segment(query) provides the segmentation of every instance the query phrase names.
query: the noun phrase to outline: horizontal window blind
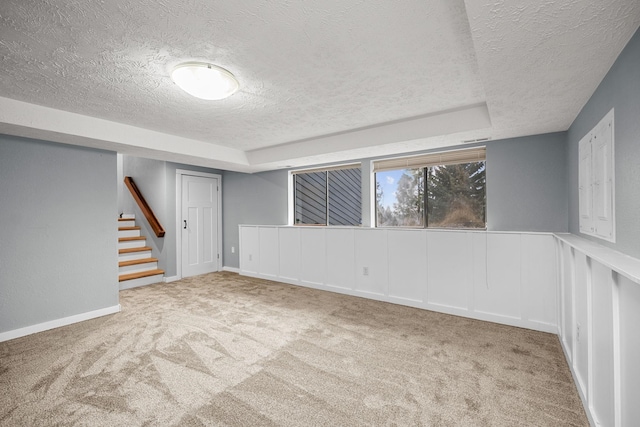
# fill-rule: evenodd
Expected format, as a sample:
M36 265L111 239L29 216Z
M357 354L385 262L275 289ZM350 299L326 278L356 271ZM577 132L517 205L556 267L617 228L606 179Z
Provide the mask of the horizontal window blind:
M456 164L478 162L486 160L486 147L477 147L467 149L447 151L444 152L432 153L416 156L388 159L373 161L373 172L412 168L414 169L442 165L451 165Z
M321 172L341 170L350 169L360 168L362 163L350 163L352 164L336 165L337 166L324 167L301 170L290 171L294 175L297 174L310 173Z

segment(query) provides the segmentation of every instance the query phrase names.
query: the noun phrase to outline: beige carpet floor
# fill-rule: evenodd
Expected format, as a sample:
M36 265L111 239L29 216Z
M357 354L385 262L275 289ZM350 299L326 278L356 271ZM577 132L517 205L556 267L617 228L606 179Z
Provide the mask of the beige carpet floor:
M548 334L305 288L243 277L232 273L217 273L120 292L122 312L0 344L0 426L420 426L588 426L587 420L557 337Z

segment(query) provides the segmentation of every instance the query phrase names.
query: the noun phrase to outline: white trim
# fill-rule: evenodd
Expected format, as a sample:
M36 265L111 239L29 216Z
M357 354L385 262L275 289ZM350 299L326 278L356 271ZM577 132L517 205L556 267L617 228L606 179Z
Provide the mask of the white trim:
M293 175L290 170L288 174L287 189L288 192L287 195L288 200L287 201L288 205L287 214L287 224L293 227L294 223L295 208L294 205L294 192L293 187L294 179L294 175Z
M393 170L406 169L420 169L433 166L448 165L468 163L486 161L486 146L476 146L478 147L464 148L460 149L456 148L415 155L397 157L385 158L373 161L373 167L372 169L374 173Z
M339 170L352 169L361 168L361 162L355 162L353 163L348 163L333 165L334 166L315 167L304 169L292 169L290 172L292 175L306 173L323 172Z
M369 228L378 228L377 223L377 206L376 183L375 172L373 172L373 161L369 161L369 198L370 196L369 211L370 219L369 224Z
M612 299L612 308L613 320L612 324L613 358L613 372L614 404L614 427L622 427L622 375L621 362L622 358L621 339L620 308L620 294L619 273L612 270L611 273Z
M2 342L18 338L40 332L96 318L120 312L121 308L120 304L117 305L83 313L62 318L37 324L1 333L0 334L0 342Z
M222 271L223 262L222 229L222 175L181 169L176 169L176 225L176 274L177 280L182 279L182 227L181 223L182 211L182 177L185 175L217 179L218 183L219 191L217 191L218 217L218 249L220 256L217 265L217 271Z
M565 233L554 233L555 236L571 247L577 249L586 256L593 259L604 266L618 273L636 283L640 285L640 260L629 256L601 244L576 235Z
M235 267L225 266L222 269L222 271L225 271L235 273L240 273L240 269Z
M181 279L180 277L176 275L177 276L165 277L163 278L163 282L165 283L169 283L180 280Z
M586 331L588 340L587 347L587 404L590 412L595 413L593 398L594 364L594 341L593 324L593 274L592 259L586 257L586 264L587 268L586 273L586 294L587 314Z

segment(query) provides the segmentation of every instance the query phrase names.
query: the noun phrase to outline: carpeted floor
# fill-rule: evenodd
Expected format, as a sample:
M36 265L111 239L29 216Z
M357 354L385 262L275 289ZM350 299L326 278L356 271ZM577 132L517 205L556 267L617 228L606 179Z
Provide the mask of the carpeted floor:
M244 277L231 273L217 273L120 292L122 313L0 343L0 426L276 426L390 426L585 426L589 425L556 335L547 334L337 294Z

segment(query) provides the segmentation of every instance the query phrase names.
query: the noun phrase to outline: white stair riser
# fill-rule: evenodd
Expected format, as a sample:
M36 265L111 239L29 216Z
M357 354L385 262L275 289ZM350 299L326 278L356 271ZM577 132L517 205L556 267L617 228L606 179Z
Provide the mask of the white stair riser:
M119 254L118 259L119 263L121 261L125 261L143 259L151 257L151 251L147 250L148 251L135 252L129 253Z
M119 286L120 290L134 288L134 287L145 286L150 284L162 282L164 276L162 274L151 276L119 282Z
M132 240L134 241L130 241L118 242L118 249L122 249L135 248L142 247L146 246L146 241L144 240Z
M133 219L125 221L118 221L118 227L130 227L135 226L135 220Z
M140 230L118 230L118 238L127 237L139 237L140 235Z
M146 271L150 270L154 270L158 268L157 262L153 261L155 262L150 262L142 264L131 265L119 267L119 275L132 273Z

